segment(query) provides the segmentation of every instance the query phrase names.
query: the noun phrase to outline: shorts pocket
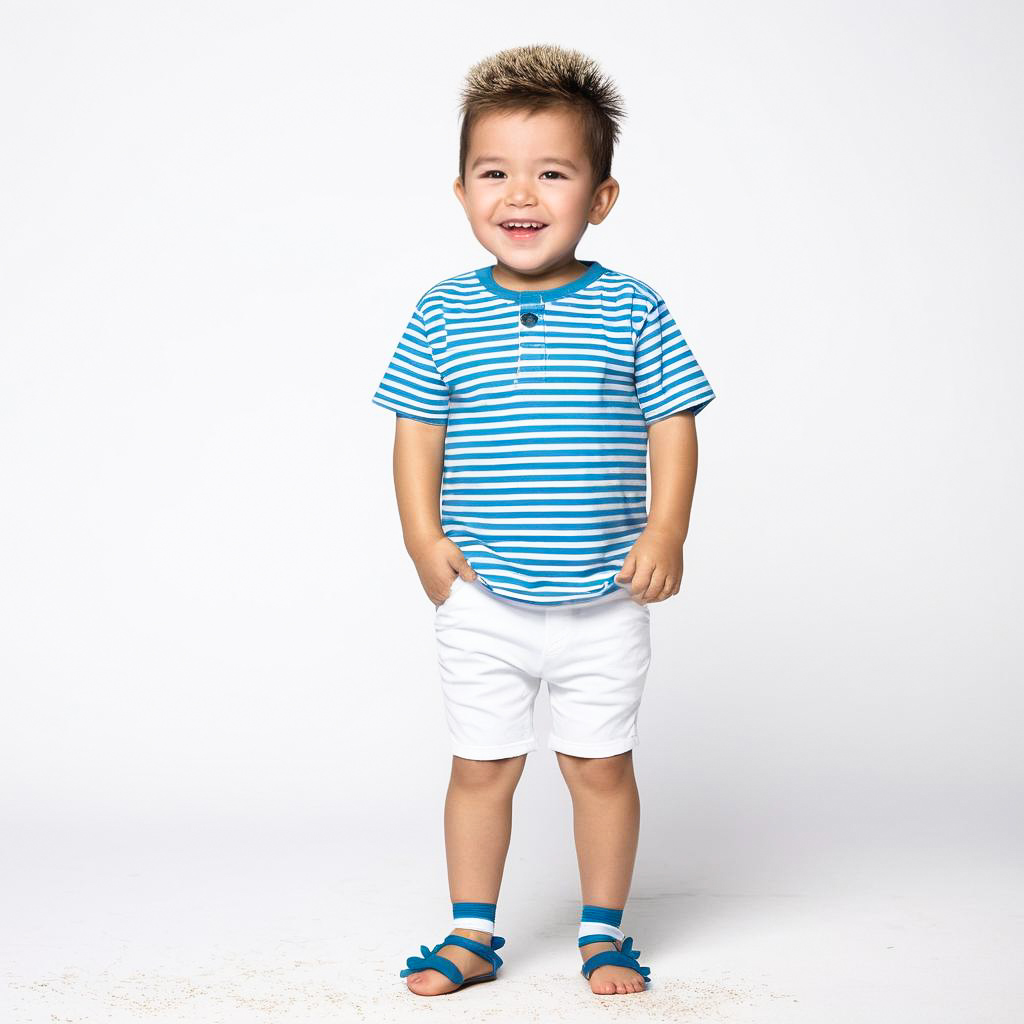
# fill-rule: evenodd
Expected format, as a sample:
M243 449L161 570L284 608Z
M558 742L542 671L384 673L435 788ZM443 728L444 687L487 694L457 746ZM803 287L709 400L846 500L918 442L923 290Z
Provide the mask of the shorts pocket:
M435 606L435 613L449 604L456 593L461 584L465 582L459 574L452 580L448 597L439 605Z

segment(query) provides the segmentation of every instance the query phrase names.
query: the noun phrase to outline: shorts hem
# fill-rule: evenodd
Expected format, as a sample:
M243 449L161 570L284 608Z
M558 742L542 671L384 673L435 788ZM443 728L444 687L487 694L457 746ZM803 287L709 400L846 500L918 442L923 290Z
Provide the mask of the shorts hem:
M548 747L555 751L578 757L595 758L607 757L622 753L632 749L638 745L638 735L634 734L621 740L607 741L600 743L574 742L566 741L554 735L549 736Z
M452 751L453 755L469 759L480 760L490 760L511 757L537 750L538 746L535 738L500 745L473 745L458 743L452 743Z

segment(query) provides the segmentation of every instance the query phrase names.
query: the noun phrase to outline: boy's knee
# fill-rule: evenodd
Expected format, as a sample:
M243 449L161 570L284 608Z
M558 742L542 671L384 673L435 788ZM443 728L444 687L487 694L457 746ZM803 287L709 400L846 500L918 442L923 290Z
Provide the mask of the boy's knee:
M464 788L487 789L514 787L522 774L525 765L526 754L516 756L494 759L480 760L464 758L454 755L452 761L452 782Z
M616 788L629 780L632 776L632 751L626 751L619 754L606 757L583 757L557 752L558 763L564 777L570 786L580 786L596 790Z

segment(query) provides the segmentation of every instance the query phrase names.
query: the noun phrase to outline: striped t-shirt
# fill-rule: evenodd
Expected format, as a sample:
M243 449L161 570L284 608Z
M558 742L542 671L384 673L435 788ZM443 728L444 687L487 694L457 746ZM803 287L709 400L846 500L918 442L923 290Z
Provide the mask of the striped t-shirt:
M512 291L497 284L490 266L442 280L420 298L371 401L398 414L445 427L441 503L441 529L460 549L484 585L501 598L548 606L594 599L621 586L613 580L647 522L647 424L681 410L701 411L715 396L660 294L642 281L588 260L585 273L566 285L542 291Z

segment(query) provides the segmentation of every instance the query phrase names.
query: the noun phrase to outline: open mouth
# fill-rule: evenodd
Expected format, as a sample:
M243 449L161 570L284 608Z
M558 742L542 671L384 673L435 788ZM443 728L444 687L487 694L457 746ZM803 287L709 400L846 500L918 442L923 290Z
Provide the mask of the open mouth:
M515 220L510 220L501 222L500 227L510 236L516 238L530 238L540 233L547 225L541 222L526 220L519 221Z

